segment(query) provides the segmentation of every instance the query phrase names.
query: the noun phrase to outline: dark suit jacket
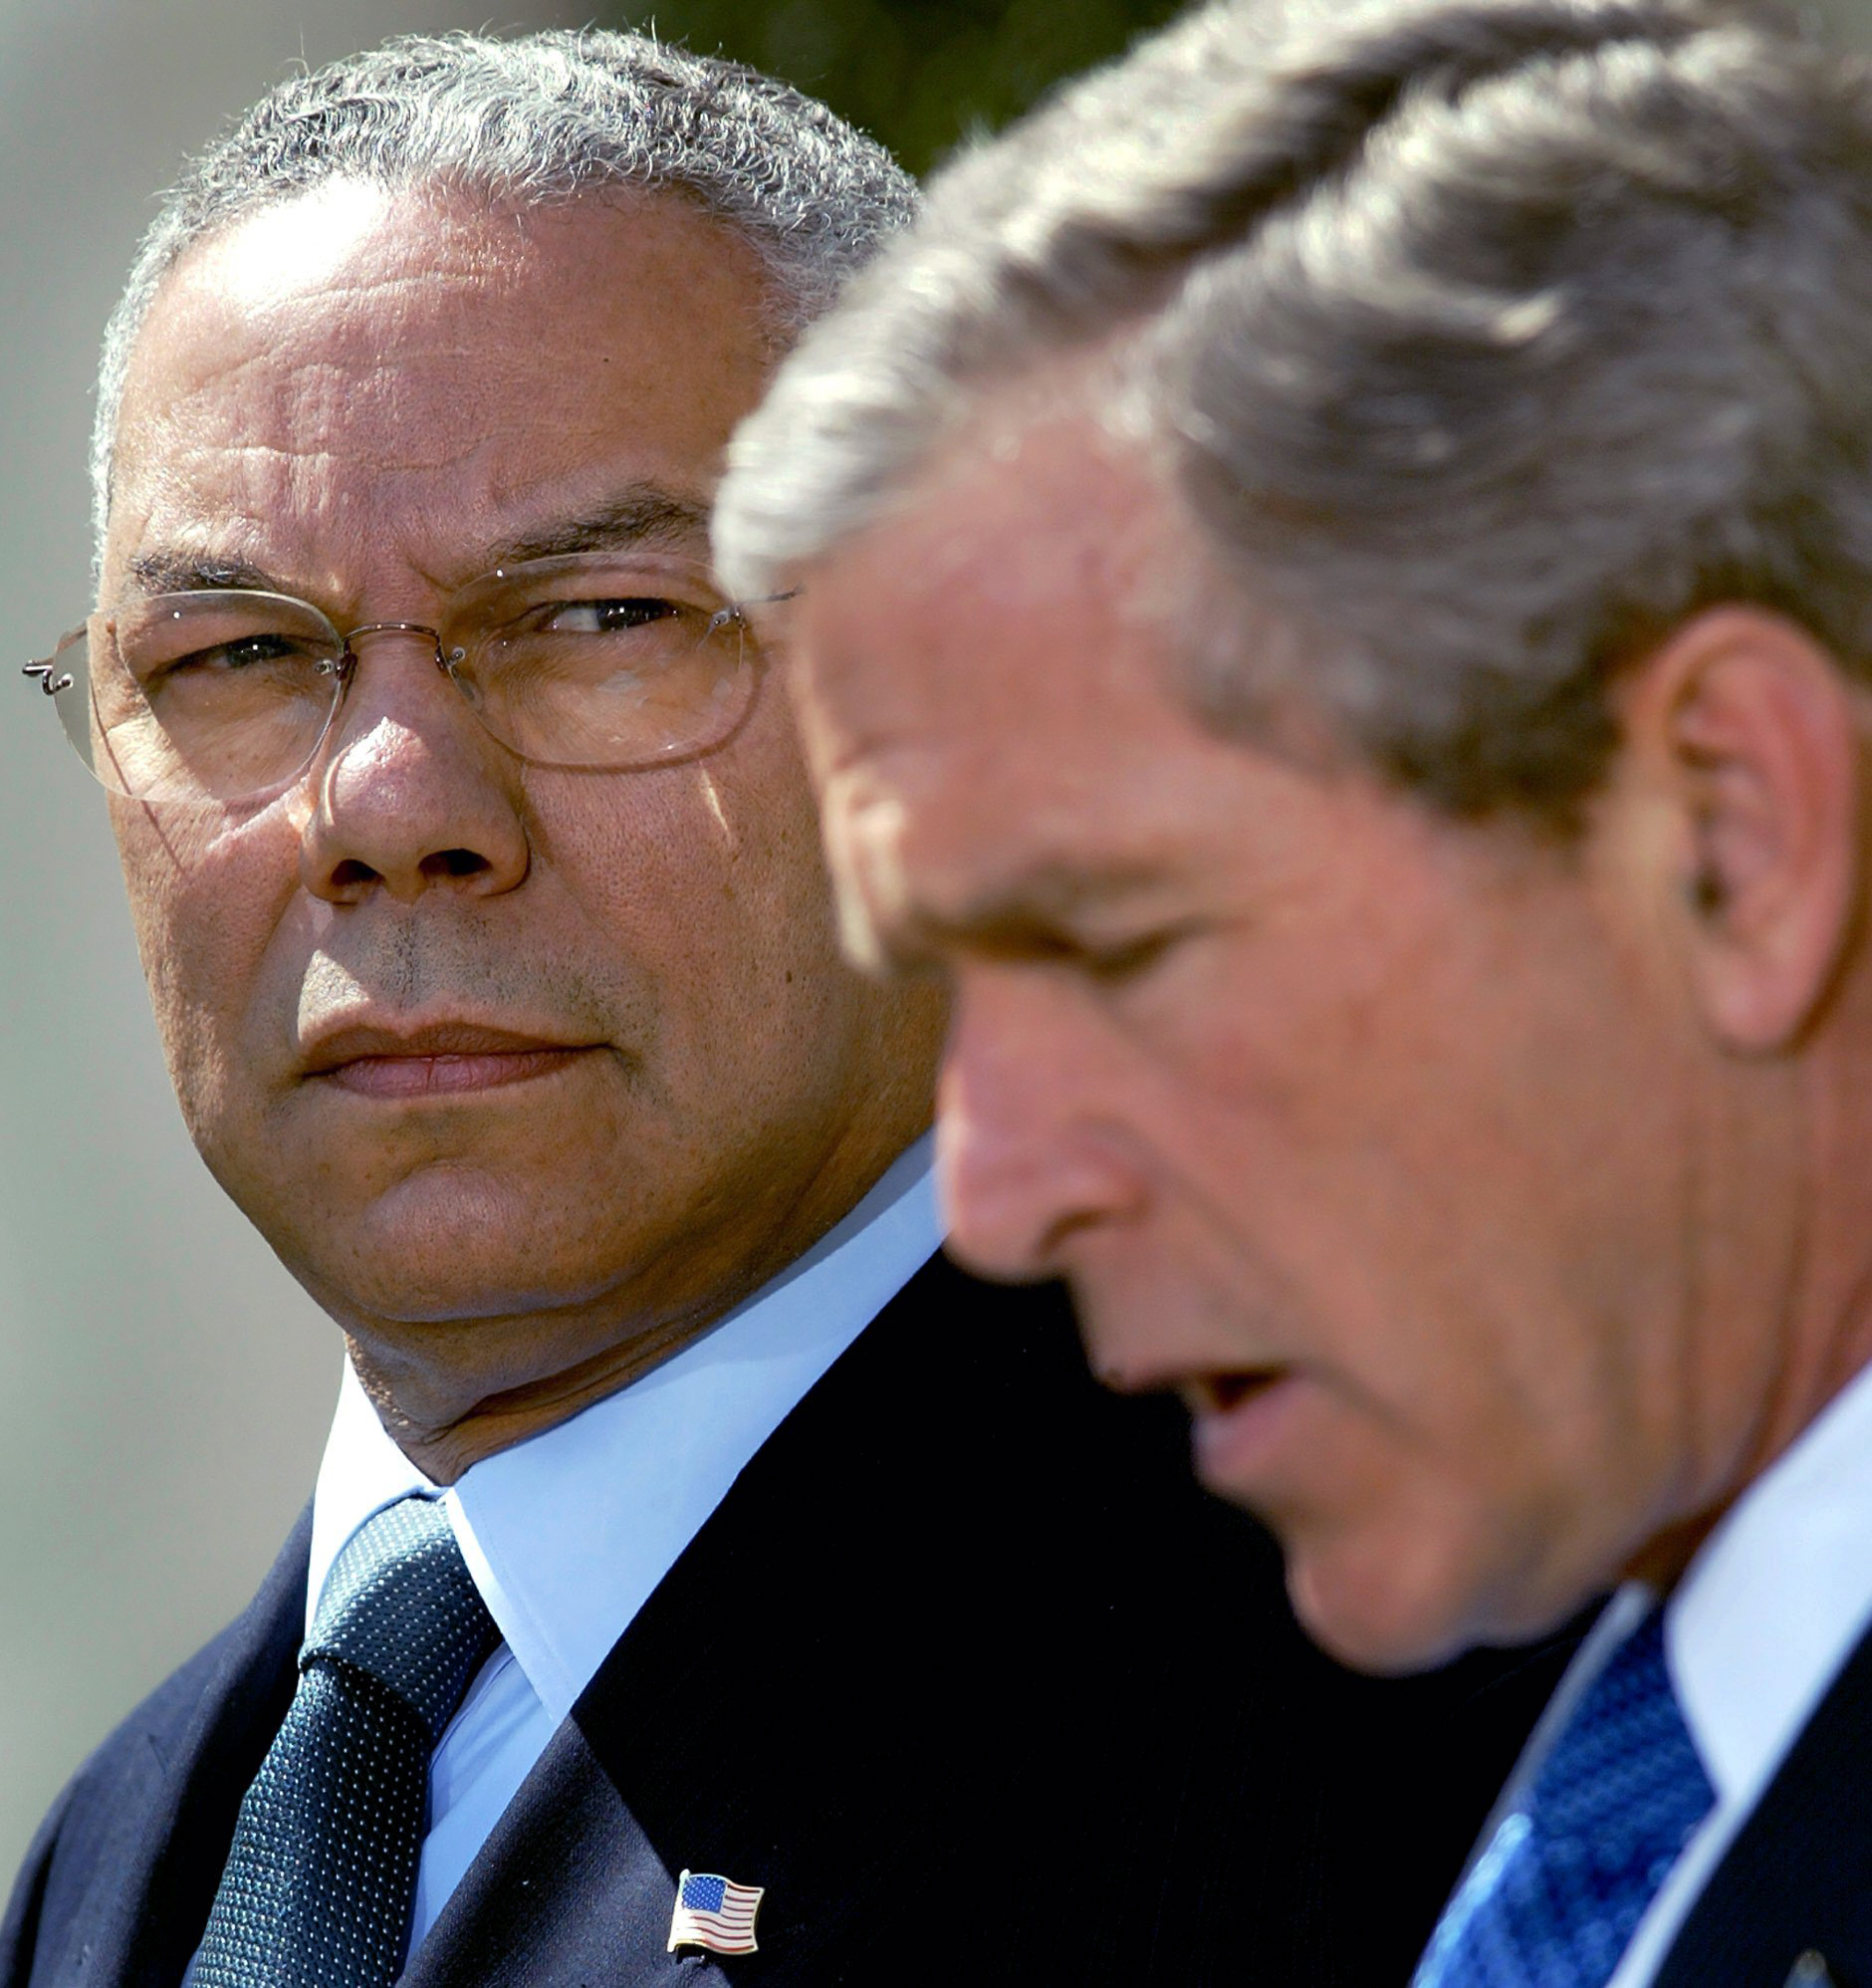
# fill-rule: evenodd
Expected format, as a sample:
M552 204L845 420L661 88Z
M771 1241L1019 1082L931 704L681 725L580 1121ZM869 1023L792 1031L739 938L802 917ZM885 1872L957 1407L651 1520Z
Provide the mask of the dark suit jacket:
M1317 1656L1295 1627L1267 1536L1192 1485L1181 1413L1165 1402L1118 1402L1089 1383L1059 1294L985 1287L938 1260L915 1278L765 1445L605 1661L411 1962L409 1988L646 1984L1031 1983L1354 1988L1401 1984L1570 1643L1398 1684L1355 1679ZM308 1527L303 1522L248 1613L136 1711L81 1772L39 1835L0 1932L0 1988L174 1988L204 1925L240 1798L285 1713L303 1616ZM666 1954L675 1872L683 1865L767 1887L756 1956L715 1960Z
M1797 1988L1815 1988L1828 1977L1836 1988L1872 1988L1872 1635L1867 1636L1849 1659L1697 1901L1656 1979L1656 1988L1780 1988L1792 1978ZM1809 1951L1822 1957L1826 1973L1800 1975L1795 1962Z

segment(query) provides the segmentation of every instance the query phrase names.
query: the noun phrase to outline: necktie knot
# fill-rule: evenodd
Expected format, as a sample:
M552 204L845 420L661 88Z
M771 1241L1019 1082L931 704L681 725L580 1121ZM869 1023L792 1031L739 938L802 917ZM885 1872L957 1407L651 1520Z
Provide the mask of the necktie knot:
M434 1738L451 1715L495 1635L494 1626L469 1574L443 1508L438 1501L409 1497L376 1514L351 1538L334 1564L319 1603L312 1631L300 1654L301 1671L322 1660L338 1660L368 1673L409 1704Z
M1607 1662L1538 1772L1524 1805L1535 1833L1551 1844L1568 1844L1600 1865L1623 1869L1667 1845L1671 1862L1714 1801L1714 1794L1671 1685L1665 1651L1663 1614L1656 1609Z
M333 1565L301 1657L298 1689L279 1733L243 1801L230 1853L195 1964L194 1988L390 1988L402 1966L417 1873L431 1748L498 1632L475 1589L440 1504L411 1497L380 1512L355 1534Z

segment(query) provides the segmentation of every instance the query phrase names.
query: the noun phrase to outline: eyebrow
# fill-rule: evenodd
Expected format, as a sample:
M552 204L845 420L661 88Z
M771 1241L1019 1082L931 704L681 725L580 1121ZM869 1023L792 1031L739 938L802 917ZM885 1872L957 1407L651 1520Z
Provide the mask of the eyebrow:
M483 557L488 568L594 551L611 551L637 546L706 551L710 511L708 504L679 496L656 485L633 485L595 511L557 521L498 544Z
M549 521L482 550L479 566L483 572L536 560L636 547L657 548L706 555L710 506L651 484L632 484L594 510ZM193 591L241 590L296 595L297 586L245 559L161 547L132 557L127 575L146 596Z
M128 575L144 593L152 596L178 592L235 589L285 594L292 592L282 580L247 562L165 549L134 556L128 563Z

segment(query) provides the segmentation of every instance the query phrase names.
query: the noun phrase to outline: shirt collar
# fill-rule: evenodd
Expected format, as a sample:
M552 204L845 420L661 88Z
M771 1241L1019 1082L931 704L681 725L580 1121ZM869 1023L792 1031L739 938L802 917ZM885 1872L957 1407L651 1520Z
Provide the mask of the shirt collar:
M405 1495L443 1496L475 1584L522 1670L555 1722L563 1720L609 1650L752 1457L818 1379L940 1245L929 1134L900 1156L858 1204L806 1254L669 1361L559 1425L473 1465L445 1495L406 1458L384 1430L349 1364L315 1495L308 1624L333 1562L352 1533L377 1511Z
M1872 1367L1860 1372L1735 1505L1703 1546L1668 1607L1667 1645L1673 1677L1695 1740L1720 1796L1729 1801L1751 1800L1764 1785L1872 1619Z

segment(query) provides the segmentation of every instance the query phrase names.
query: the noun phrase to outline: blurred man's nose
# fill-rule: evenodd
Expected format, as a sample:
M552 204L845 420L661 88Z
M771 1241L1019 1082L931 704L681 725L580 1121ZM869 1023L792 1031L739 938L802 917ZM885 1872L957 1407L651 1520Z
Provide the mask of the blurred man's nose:
M1094 1036L1044 973L1016 967L992 966L962 969L939 1088L938 1177L951 1248L966 1265L987 1277L1021 1282L1065 1272L1073 1238L1083 1230L1134 1217L1142 1203L1142 1181L1122 1152L1117 1123L1104 1097L1104 1060Z

